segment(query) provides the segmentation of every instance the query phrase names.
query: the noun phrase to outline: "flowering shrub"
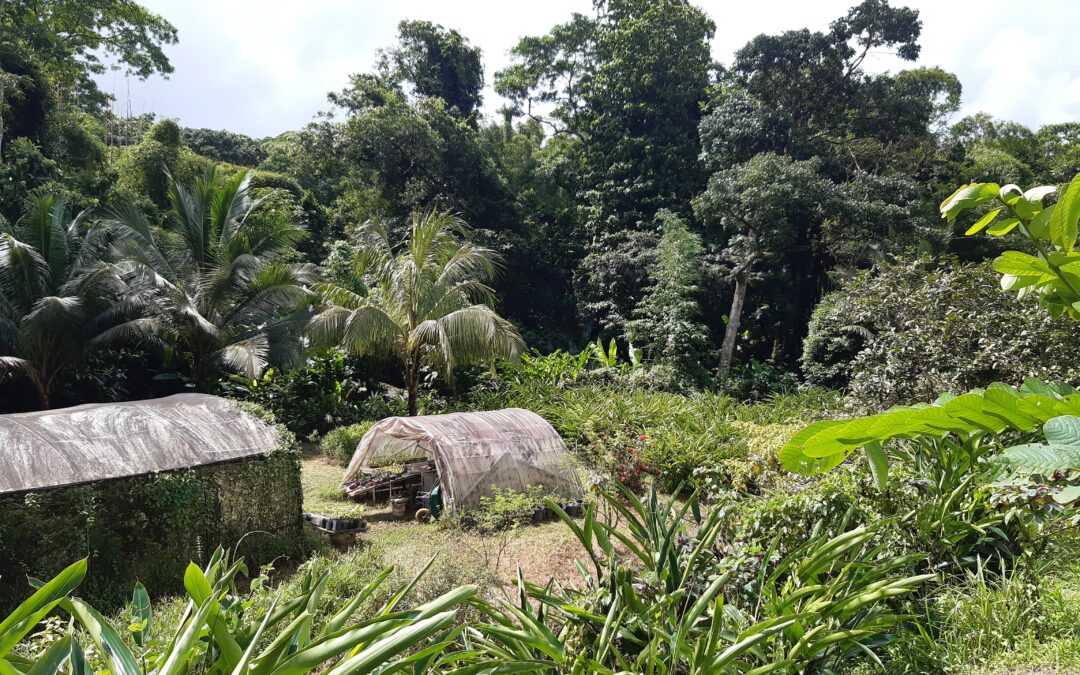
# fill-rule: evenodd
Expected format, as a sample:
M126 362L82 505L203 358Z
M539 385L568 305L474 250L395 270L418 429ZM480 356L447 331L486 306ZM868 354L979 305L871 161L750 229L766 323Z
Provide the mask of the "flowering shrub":
M584 450L586 456L592 458L599 468L634 491L640 491L644 488L646 476L656 476L659 472L658 466L650 460L651 450L648 437L643 433L632 430L626 430L612 434L604 433L589 434L588 442Z

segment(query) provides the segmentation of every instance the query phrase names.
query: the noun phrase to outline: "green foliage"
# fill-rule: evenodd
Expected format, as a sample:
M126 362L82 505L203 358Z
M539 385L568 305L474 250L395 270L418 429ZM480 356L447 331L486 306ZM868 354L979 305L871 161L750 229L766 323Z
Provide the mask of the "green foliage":
M84 104L104 105L105 99L90 76L106 72L110 66L114 69L126 68L127 72L144 79L155 73L170 74L173 70L162 46L176 43L176 29L166 20L131 0L54 0L46 10L27 2L7 2L0 6L0 25L4 25L6 46L30 54L60 92L69 95L81 92Z
M1080 398L1075 389L1063 384L1048 384L1029 378L1020 389L1001 383L995 383L984 389L977 389L962 395L944 394L932 403L893 408L886 412L866 417L815 422L798 434L781 450L780 461L791 471L804 474L820 473L835 467L854 450L900 438L944 438L954 433L964 439L991 438L1003 432L1030 432L1038 429L1055 417L1080 413Z
M684 222L668 210L656 214L662 233L656 252L656 263L650 274L653 282L635 310L635 319L628 323L626 333L629 340L642 346L650 364L672 367L680 374L697 381L701 380L705 373L704 364L710 345L707 331L700 321L701 311L696 298L702 279L702 262L703 250L699 237L690 231Z
M464 116L469 117L482 103L483 73L480 50L472 45L459 33L426 21L406 21L398 24L399 45L383 54L383 69L392 80L408 82L418 96L440 98Z
M88 215L85 211L71 218L64 201L43 195L31 202L26 214L13 226L0 219L0 380L22 379L32 384L43 406L47 408L64 375L83 359L88 346L104 327L105 315L121 291L120 269L106 260L110 239L106 227L99 223L87 223Z
M724 571L712 550L724 519L720 508L702 514L694 496L684 504L660 500L654 492L644 501L625 488L618 493L601 492L604 507L625 524L624 528L598 516L596 504L590 504L580 525L549 501L580 541L588 557L581 569L584 586L538 586L519 580L518 600L480 608L490 622L477 627L476 645L523 672L545 672L549 669L595 672L647 672L654 667L668 671L713 672L785 669L801 673L858 658L889 640L893 629L905 619L887 610L884 600L907 595L933 575L902 576L898 571L914 558L881 557L873 529L857 528L835 537L814 539L769 570L763 566L754 583L759 602L744 609L726 600L734 582L732 571ZM624 563L616 547L625 548L630 559Z
M57 672L66 661L73 672L87 672L87 650L78 640L87 639L108 672L134 674L145 672L186 672L204 667L211 672L276 672L309 673L334 662L336 672L369 672L381 666L391 668L439 669L443 661L456 662L456 652L442 655L456 641L461 629L453 629L457 608L477 594L476 586L463 586L408 611L396 609L401 600L419 582L419 575L393 591L372 618L356 622L352 615L378 595L392 568L386 569L340 607L328 608L334 615L316 630L313 617L326 612L322 601L331 573L304 576L294 596L279 592L269 606L257 606L238 591L238 578L248 571L242 558L234 562L226 551L219 547L202 570L192 562L183 574L183 585L189 601L177 624L166 631L155 631L154 610L144 587L137 583L132 599L131 622L125 631L114 627L84 600L69 596L86 574L86 561L79 562L42 587L0 625L0 632L5 638L0 657L15 672ZM70 631L36 659L24 659L6 654L55 607L61 608L84 633ZM251 583L256 590L267 580L264 574ZM122 636L129 633L134 649ZM9 658L20 666L16 671Z
M168 210L170 203L170 190L174 181L191 183L208 168L209 163L196 155L183 145L179 126L173 120L164 120L150 128L140 143L121 149L115 163L118 178L117 189L131 201L141 202L148 199L143 205L150 208Z
M989 266L920 260L881 265L850 278L842 287L826 296L814 312L803 348L802 367L807 381L817 386L848 389L850 403L859 410L874 410L931 399L944 391L964 391L996 381L1019 382L1028 377L1050 380L1073 381L1078 375L1070 356L1080 330L1075 324L1034 311L1034 301L999 293Z
M473 521L481 532L492 532L500 530L516 528L534 522L537 514L542 514L546 507L545 500L549 498L558 499L557 496L545 494L541 486L532 486L522 493L511 489L493 488L493 497L481 497L479 509L474 513L468 513L463 516L466 521ZM550 517L554 517L554 513L549 512Z
M315 438L335 428L362 421L405 414L404 402L380 395L377 376L380 372L369 360L348 357L336 351L323 352L311 350L304 365L284 370L269 368L258 378L251 380L237 375L221 385L229 396L256 403L270 411L292 432L303 439Z
M337 462L341 466L347 466L354 454L361 439L377 420L371 420L333 429L322 438L319 444L319 449L321 453Z
M702 481L707 475L697 470L729 462L733 465L745 464L747 449L765 425L803 423L820 417L836 407L834 395L816 390L774 396L760 403L744 405L727 396L714 393L681 394L639 387L634 376L608 383L594 383L592 375L603 371L588 371L573 379L565 376L557 379L542 370L537 378L529 379L526 370L515 368L508 372L506 381L487 382L472 390L467 409L527 408L539 414L552 424L586 468L610 480L625 473L647 483L650 474L664 490L675 490L689 481ZM768 450L771 456L779 449L780 442ZM764 448L753 451L764 454Z
M520 383L533 382L547 385L560 386L569 385L581 378L585 373L591 355L588 350L583 350L577 354L557 350L548 354L542 354L532 349L532 353L523 354L514 368L510 372Z
M265 155L258 141L245 135L225 130L185 128L182 129L183 143L198 155L219 163L228 163L248 167L257 167Z
M696 7L681 1L649 3L636 0L614 0L597 3L595 18L576 13L568 22L553 27L547 35L522 38L512 52L516 62L496 75L495 90L513 101L515 114L525 114L575 139L566 145L568 182L579 195L587 238L577 238L587 249L574 275L580 313L599 322L601 330L621 330L649 282L646 274L655 240L648 228L658 210L666 208L685 214L686 205L703 180L695 158L699 152L697 126L713 63L707 46L716 25Z

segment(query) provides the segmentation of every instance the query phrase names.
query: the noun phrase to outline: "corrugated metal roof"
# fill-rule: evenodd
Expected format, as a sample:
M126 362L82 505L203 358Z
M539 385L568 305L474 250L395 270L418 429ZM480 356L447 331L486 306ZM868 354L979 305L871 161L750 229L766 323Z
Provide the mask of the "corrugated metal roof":
M534 485L572 499L582 496L582 487L563 440L548 422L532 411L513 408L501 410L412 417L391 417L376 423L360 441L343 479L343 484L351 481L364 467L406 456L415 456L417 449L434 458L444 490L452 505L478 506L481 497L492 496L494 487L522 491Z
M28 413L0 415L0 494L29 491L220 463L263 454L276 448L277 434L273 427L242 411L236 403L214 396L199 394L180 394L164 398L120 403L94 404Z

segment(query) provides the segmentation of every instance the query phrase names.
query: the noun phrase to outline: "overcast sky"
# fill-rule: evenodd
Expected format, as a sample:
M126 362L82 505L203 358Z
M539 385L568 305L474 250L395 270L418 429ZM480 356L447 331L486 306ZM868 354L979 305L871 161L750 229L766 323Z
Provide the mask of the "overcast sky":
M377 49L393 43L400 19L425 19L456 29L482 49L486 73L485 111L492 114L502 103L490 87L493 74L508 63L507 53L520 36L541 34L576 11L591 12L590 0L497 1L385 0L141 0L143 4L172 22L179 31L179 43L166 50L176 70L167 80L156 76L144 82L112 72L98 78L104 90L115 93L117 114L153 112L191 127L224 128L260 137L300 128L327 107L326 92L343 88L350 74L370 70ZM1075 0L1031 0L1021 3L998 0L892 0L919 9L923 23L921 65L940 66L958 75L964 89L962 114L984 111L1033 126L1080 119L1080 3ZM702 0L697 2L718 24L712 52L720 62L729 63L733 52L755 35L805 27L822 31L857 0L756 0L749 2ZM873 70L896 69L896 62L883 55L867 65Z

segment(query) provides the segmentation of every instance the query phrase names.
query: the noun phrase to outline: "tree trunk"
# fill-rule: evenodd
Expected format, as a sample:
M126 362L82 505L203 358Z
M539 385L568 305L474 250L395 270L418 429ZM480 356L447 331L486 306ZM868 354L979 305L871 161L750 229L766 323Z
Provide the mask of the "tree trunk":
M408 412L408 416L416 416L418 413L417 401L419 384L419 367L415 364L406 364L405 377L405 381L407 390Z
M747 279L750 271L746 268L738 270L734 276L735 280L735 289L724 338L722 346L721 359L718 371L719 379L724 380L728 379L732 363L734 349L741 322L741 314L747 290Z
M4 165L2 153L4 130L5 132L4 119L4 108L7 73L0 67L0 166ZM3 16L2 16L5 5L5 0L0 0L0 25L2 25Z

